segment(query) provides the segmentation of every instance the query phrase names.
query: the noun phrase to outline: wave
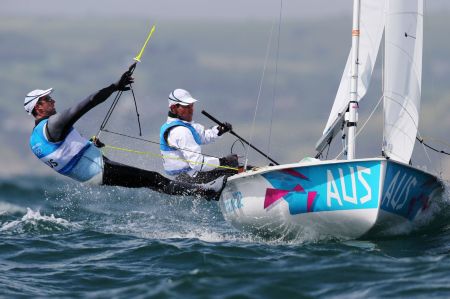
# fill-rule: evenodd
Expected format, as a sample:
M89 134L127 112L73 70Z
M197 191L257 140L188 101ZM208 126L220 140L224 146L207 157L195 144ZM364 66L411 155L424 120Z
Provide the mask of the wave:
M26 212L26 209L23 207L22 206L6 202L0 202L0 216L8 214L15 214L22 213Z
M179 196L170 196L145 189L133 189L103 186L86 186L70 182L56 180L52 178L18 178L8 181L0 181L0 233L40 233L44 234L69 231L75 229L149 239L195 239L205 242L215 243L223 242L279 244L298 244L342 241L334 238L321 236L305 231L288 238L276 238L268 236L258 236L238 231L225 221L216 202L208 202L203 199ZM401 236L445 233L450 230L447 220L450 215L450 200L448 184L443 202L430 208L427 214L422 215L426 228L405 227L381 238L393 236Z
M34 211L27 207L27 213L19 220L7 221L1 224L0 228L0 232L5 233L17 234L26 233L51 233L71 230L72 229L79 229L80 225L71 222L62 218L58 218L51 214L50 216L42 215L41 216L40 211Z

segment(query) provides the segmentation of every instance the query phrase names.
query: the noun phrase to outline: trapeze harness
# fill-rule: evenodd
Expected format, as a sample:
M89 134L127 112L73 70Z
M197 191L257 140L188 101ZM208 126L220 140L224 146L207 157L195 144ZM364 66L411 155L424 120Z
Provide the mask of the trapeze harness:
M163 157L163 162L164 168L166 173L173 176L189 172L193 170L189 164L185 159L182 153L179 149L168 146L167 139L171 129L178 126L182 126L188 128L191 132L193 136L195 141L198 145L202 144L201 138L199 134L192 125L191 125L178 119L176 120L162 125L160 131L160 147L161 153Z
M89 141L83 137L72 127L69 133L62 141L56 142L52 142L48 141L45 131L47 126L48 118L37 124L33 130L30 139L30 146L32 151L41 161L54 170L61 174L69 177L80 182L92 181L94 183L101 183L103 172L103 160L101 151Z

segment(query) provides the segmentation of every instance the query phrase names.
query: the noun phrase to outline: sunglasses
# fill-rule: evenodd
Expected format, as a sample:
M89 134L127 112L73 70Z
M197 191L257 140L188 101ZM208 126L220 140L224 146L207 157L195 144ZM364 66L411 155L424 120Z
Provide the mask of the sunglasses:
M187 109L192 109L193 108L193 104L188 105L186 106L187 105L176 104L176 105L177 108L181 107Z
M53 98L52 98L49 96L45 96L38 99L40 100L37 102L44 102L42 101L49 102L54 102Z

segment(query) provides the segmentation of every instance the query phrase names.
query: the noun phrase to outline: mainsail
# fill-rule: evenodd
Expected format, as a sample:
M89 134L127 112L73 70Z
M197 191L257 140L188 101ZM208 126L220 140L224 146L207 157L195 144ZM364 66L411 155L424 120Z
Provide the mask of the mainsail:
M385 24L384 20L385 16L385 1L381 0L361 0L360 21L359 57L358 62L358 101L366 94L378 52ZM351 60L351 55L352 51L350 50L346 65L334 103L327 123L324 130L323 134L327 133L335 122L346 109L350 100Z
M423 30L423 0L397 0L388 2L385 35L385 69L384 92L384 120L383 151L386 156L392 159L406 163L410 161L416 137L419 117L421 90L422 58Z

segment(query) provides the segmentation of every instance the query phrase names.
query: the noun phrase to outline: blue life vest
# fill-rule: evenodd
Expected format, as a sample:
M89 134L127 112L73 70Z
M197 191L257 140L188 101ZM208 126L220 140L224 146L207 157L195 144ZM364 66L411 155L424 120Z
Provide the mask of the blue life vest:
M193 170L189 164L185 159L182 152L178 148L170 147L166 139L168 135L169 130L177 126L182 126L189 129L193 136L196 143L200 145L202 143L201 138L199 134L192 125L191 125L178 119L168 123L166 123L161 126L160 133L160 147L161 153L163 157L163 164L166 174L173 176L178 175L182 173L186 173Z
M166 123L161 126L160 133L160 150L163 151L175 151L179 149L175 148L169 146L165 137L165 133L172 128L178 126L182 126L188 128L191 132L197 144L202 144L201 139L201 138L195 128L188 123L182 121L178 119L174 121L169 123Z
M83 137L72 127L69 133L64 140L57 142L51 142L47 140L45 130L48 120L43 120L34 128L30 138L30 147L34 154L44 163L59 173L70 177L76 180L84 182L92 178L103 171L103 164L101 152L86 139ZM85 155L86 159L82 160Z

